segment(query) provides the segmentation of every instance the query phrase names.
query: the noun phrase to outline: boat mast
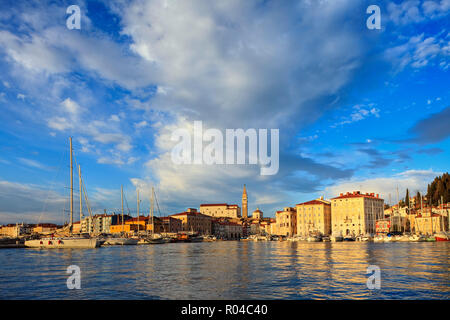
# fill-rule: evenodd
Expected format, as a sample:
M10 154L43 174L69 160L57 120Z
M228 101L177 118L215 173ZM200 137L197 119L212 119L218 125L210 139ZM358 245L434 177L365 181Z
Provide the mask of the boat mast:
M152 230L151 235L152 233L152 240L154 236L154 188L152 187L151 204L151 214Z
M82 212L82 184L81 171L81 167L82 166L78 165L79 184L79 204L80 222L80 232L81 234L81 230Z
M121 185L121 207L122 223L122 233L124 233L124 214L123 199L123 185Z
M73 222L73 164L72 141L72 137L69 137L70 147L70 221L69 230L70 234L72 234Z
M138 233L138 237L140 232L139 217L140 213L138 212L140 212L139 195L139 189L137 189L137 221Z

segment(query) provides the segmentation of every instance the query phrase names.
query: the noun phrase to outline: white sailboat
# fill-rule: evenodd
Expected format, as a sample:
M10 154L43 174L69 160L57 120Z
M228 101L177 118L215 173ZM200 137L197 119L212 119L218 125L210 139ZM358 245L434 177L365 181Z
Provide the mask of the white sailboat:
M105 242L105 245L137 245L138 241L138 239L128 238L130 237L119 236L121 237L108 237ZM123 198L124 200L123 191L123 184L121 187L121 210L122 234L124 234L124 207Z
M54 237L52 236L39 239L29 240L25 241L24 246L32 248L43 248L47 249L58 248L95 248L100 246L102 242L98 238L75 236L72 234L73 226L73 161L72 140L72 137L69 138L70 150L70 223L67 227L59 231L66 233L68 230L68 236ZM80 190L82 190L81 181L81 170L79 167L80 183ZM80 192L80 217L81 215L81 211L82 195Z

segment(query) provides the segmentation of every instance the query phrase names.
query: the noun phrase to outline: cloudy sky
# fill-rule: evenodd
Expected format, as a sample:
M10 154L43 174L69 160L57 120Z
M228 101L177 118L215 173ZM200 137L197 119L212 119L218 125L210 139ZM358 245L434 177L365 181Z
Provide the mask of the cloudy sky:
M321 196L331 198L342 192L357 190L379 193L386 199L396 200L397 186L403 198L405 189L426 191L426 186L435 176L448 171L450 123L450 0L368 1L341 0L319 1L208 1L145 1L0 1L0 223L49 221L60 222L67 220L69 176L68 163L68 137L73 136L75 163L81 165L91 207L97 212L118 212L120 207L120 185L123 184L130 213L136 213L136 188L140 188L143 210L148 211L149 187L155 187L162 214L169 214L210 202L240 203L243 183L247 184L250 211L258 207L268 216L273 216L275 210ZM171 161L172 131L181 128L192 129L194 121L202 121L204 129L280 129L280 163L277 175L261 177L259 165L177 165ZM368 30L366 7L376 3L381 9L381 30ZM67 7L74 4L81 8L81 30L66 28Z

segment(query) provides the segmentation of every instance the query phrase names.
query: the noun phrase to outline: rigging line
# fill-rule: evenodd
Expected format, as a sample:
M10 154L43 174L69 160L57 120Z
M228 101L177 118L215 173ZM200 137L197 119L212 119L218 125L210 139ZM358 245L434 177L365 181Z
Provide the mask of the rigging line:
M127 208L129 217L130 216L131 216L130 210L128 204L125 194L124 192L124 198Z
M54 178L50 186L47 190L47 196L45 201L40 215L38 219L38 224L37 222L38 226L40 222L44 213L47 209L49 199L50 195L50 191L53 187L54 186L61 170L62 162L65 153L63 152L62 152L60 157L58 169Z
M153 191L154 195L158 210L160 218L162 216L161 213L158 201L156 195L155 191Z

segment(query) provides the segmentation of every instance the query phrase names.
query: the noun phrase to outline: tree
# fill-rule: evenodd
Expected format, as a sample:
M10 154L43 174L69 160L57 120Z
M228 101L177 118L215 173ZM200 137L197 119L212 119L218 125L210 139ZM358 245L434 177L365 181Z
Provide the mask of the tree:
M405 199L405 203L406 207L410 208L409 207L410 201L409 190L407 187Z

